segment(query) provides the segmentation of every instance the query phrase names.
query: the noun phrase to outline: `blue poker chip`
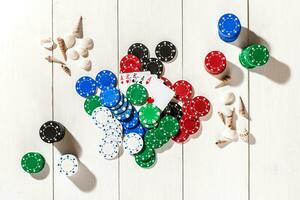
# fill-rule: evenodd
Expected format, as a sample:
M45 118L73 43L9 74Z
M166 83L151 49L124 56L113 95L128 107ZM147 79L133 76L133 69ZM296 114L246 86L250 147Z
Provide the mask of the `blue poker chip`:
M103 90L100 94L100 99L103 105L110 108L110 107L114 107L115 106L119 103L121 98L121 94L119 90L120 89L114 88L110 88L106 90Z
M97 89L96 85L96 81L90 77L86 76L84 76L77 80L75 87L76 90L79 95L86 98L87 97L92 96L96 93Z
M142 136L143 137L145 133L145 131L142 125L140 124L137 125L137 126L132 129L124 129L124 133L125 135L131 133L136 133Z
M112 113L115 115L121 114L121 113L125 112L127 108L129 103L126 97L124 95L123 104L120 108L119 108L116 110L112 110Z
M109 88L117 87L116 86L117 82L117 78L115 74L112 72L108 70L102 70L97 74L96 79L97 86L102 90Z
M121 123L125 129L131 129L138 125L139 123L139 117L138 113L134 108L133 113L130 118L122 122Z
M121 93L121 95L119 103L115 106L110 108L110 109L112 112L116 110L117 110L123 106L124 102L124 94Z
M218 22L218 26L219 34L226 38L237 38L241 31L241 24L239 19L238 18L238 17L233 14L229 13L227 13L220 17L220 18Z
M239 37L231 37L233 38L224 37L224 36L220 34L220 33L219 31L219 36L222 41L223 39L223 41L228 43L233 42Z
M125 111L125 112L122 113L114 116L120 121L124 121L130 118L133 113L133 107L129 102L128 105Z

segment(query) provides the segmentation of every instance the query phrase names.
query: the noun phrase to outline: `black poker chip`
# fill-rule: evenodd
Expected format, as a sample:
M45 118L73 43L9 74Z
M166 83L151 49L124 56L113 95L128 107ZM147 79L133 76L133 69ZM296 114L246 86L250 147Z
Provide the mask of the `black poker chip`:
M175 45L168 41L162 41L156 46L155 53L158 59L162 61L163 62L169 62L173 60L176 56L177 52L176 47Z
M165 108L161 114L161 118L167 115L170 115L174 117L179 121L181 118L183 114L182 115L182 110L181 106L177 103L173 102L169 102L169 103L166 108Z
M144 44L140 43L135 43L131 45L128 50L128 54L132 54L137 57L139 58L142 63L146 61L149 57L149 51L148 49Z
M40 137L44 142L48 143L52 143L57 142L61 140L62 140L65 135L65 128L61 123L54 121L48 121L41 126L39 131Z
M142 71L150 71L151 74L155 74L159 77L158 78L163 75L164 69L163 63L159 60L155 58L151 58L145 63L146 64L142 66Z

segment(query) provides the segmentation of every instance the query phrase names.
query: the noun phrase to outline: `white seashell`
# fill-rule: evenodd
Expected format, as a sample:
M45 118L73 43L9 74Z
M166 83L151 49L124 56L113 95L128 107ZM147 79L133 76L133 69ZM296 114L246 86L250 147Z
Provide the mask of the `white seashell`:
M72 60L78 60L79 58L79 56L78 52L74 49L68 49L66 53L67 57Z
M49 37L50 38L42 39L41 42L41 46L50 51L55 49L57 46L55 42L53 42L53 40Z
M80 67L83 69L87 71L91 70L91 66L92 64L90 59L83 59L82 61L81 59Z
M92 39L90 38L83 38L80 43L80 47L85 48L89 50L93 49L94 45L94 43Z
M63 38L65 42L66 48L69 49L71 48L75 45L76 41L75 36L73 35L68 35Z
M242 141L247 142L248 142L249 133L250 132L246 129L243 130L239 132L239 137Z
M228 106L223 106L221 110L221 112L222 112L224 116L232 116L233 112L233 108L232 108Z
M222 94L220 97L221 102L225 105L229 105L233 103L235 100L235 96L233 92L229 92Z
M82 16L80 16L80 17L76 24L75 25L74 29L73 30L73 35L78 38L82 38L83 36L83 27L82 20Z
M227 139L229 139L233 141L237 141L238 140L238 136L236 132L236 130L233 130L229 128L227 128L222 132L222 136Z
M85 58L88 57L89 53L88 49L84 48L78 48L77 51L79 54L81 56Z

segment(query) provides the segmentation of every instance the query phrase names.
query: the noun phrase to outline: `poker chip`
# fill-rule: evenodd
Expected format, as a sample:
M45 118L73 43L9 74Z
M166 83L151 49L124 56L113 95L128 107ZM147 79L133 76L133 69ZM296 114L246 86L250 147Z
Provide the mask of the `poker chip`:
M243 55L244 53L245 62L251 64L249 65L253 68L259 66L261 66L267 63L269 59L269 53L268 49L264 46L259 44L254 44L252 45L251 45L242 51Z
M118 129L118 130L121 134L123 131L123 127L119 120L118 120L115 118L109 118L107 121L106 125L102 128L100 129L104 131L104 132L109 129L114 129L112 130Z
M102 155L104 159L110 160L116 158L118 156L119 152L119 146L117 142L110 138L104 138L100 140L100 143L98 147L99 147L99 151L100 155Z
M184 80L179 80L173 84L172 89L175 93L175 98L181 101L184 101L190 99L192 97L193 91L192 85L188 82Z
M170 88L172 88L172 84L170 80L165 77L161 76L160 79L163 80L163 83Z
M122 106L117 109L112 111L114 115L117 115L122 113L126 111L127 108L129 103L126 97L124 97L123 104Z
M45 165L45 160L43 156L40 153L36 152L29 152L24 155L23 156L21 160L21 166L25 172L30 173L36 173L41 172Z
M91 115L94 109L98 107L102 106L101 102L99 97L95 95L96 96L93 96L87 97L84 103L84 108L87 114Z
M141 123L146 124L154 124L158 122L160 117L160 113L161 113L160 109L156 106L150 103L147 103L147 104L141 107L139 111L139 114Z
M126 73L137 72L141 71L141 63L138 57L135 56L131 54L130 54L123 57L120 62L120 72L122 73Z
M195 112L193 109L192 111L191 100L188 100L184 102L182 108L182 114L186 116L190 116L188 117L195 119L200 118L200 114Z
M168 41L162 41L156 46L155 53L158 59L164 62L168 62L172 61L175 57L177 52L176 49L175 45Z
M53 121L48 121L41 126L39 131L40 137L44 142L49 143L60 142L58 141L62 140L65 135L65 127L61 124L59 122Z
M75 90L76 88L77 93L81 96L85 98L91 96L95 94L97 90L96 83L96 81L90 77L86 76L84 76L80 78L76 83Z
M142 70L143 71L150 71L151 74L155 74L159 77L158 78L162 75L164 71L164 67L161 61L155 58L151 58L146 61L145 65L143 65Z
M220 38L223 40L225 39L225 42L232 42L237 39L237 38L241 31L241 24L237 16L233 15L235 14L228 13L221 16L218 22L218 29Z
M185 131L189 133L187 134L195 134L200 128L200 123L199 119L193 119L186 115L184 115L180 120L179 122L180 126L180 131L183 132Z
M102 139L106 140L111 139L115 141L120 145L122 145L122 129L117 126L113 126L113 124L110 128L106 127L101 130L103 130L102 133ZM111 121L110 125L112 123Z
M148 93L146 88L143 85L136 83L128 87L127 92L126 90L126 95L129 101L134 105L142 105L146 103L148 97Z
M153 166L156 162L156 154L153 155L155 156L152 156L149 160L145 161L142 161L138 159L135 157L135 160L138 165L143 168L149 168Z
M149 124L143 123L142 124L143 126L148 129L152 129L158 126L158 123Z
M171 116L166 116L162 118L159 124L159 130L168 137L172 137L176 135L178 133L179 129L179 125L178 121L175 117Z
M95 125L99 128L101 129L105 127L109 123L112 118L112 116L111 112L108 108L104 107L98 107L93 111L91 117L92 115L92 120Z
M138 113L134 108L133 113L130 118L122 122L121 123L125 129L131 129L138 125L139 123L139 117Z
M131 54L135 56L140 59L141 63L142 62L147 59L149 58L149 51L148 49L144 44L140 43L135 43L131 45L128 50L128 54Z
M125 112L122 113L114 116L120 121L124 121L130 118L131 115L133 111L133 106L130 104L128 104L128 105Z
M158 148L159 148L160 145L161 147L161 143L155 136L156 129L152 129L148 130L145 134L144 139L144 144L149 147L153 149Z
M172 137L172 140L178 143L182 143L186 141L189 137L189 136L188 132L180 130L179 131L179 132L176 136Z
M116 75L112 72L108 70L103 70L99 72L96 77L96 82L98 87L102 90L107 89L105 88L110 88L115 87L117 83L117 79Z
M120 108L124 105L124 97L125 99L124 94L121 93L120 101L119 102L116 106L108 108L113 111L115 110L118 110ZM126 101L127 103L127 98ZM126 106L127 108L127 105Z
M221 74L226 68L226 58L224 54L222 52L218 51L212 51L208 53L205 58L205 68L207 72L214 75Z
M142 162L149 161L154 155L155 157L155 152L153 148L150 148L148 145L147 147L144 143L142 150L136 154L134 155L135 159L135 160L142 161Z
M202 96L196 96L191 100L190 107L193 113L194 113L198 116L203 117L209 113L211 104L210 105L210 101L206 98Z
M126 135L130 133L134 133L138 134L142 137L144 136L145 132L145 130L141 124L138 124L137 126L131 129L124 129L124 135Z
M65 154L61 156L60 156L57 163L58 171L64 175L68 176L72 176L76 174L79 168L79 164L78 160L75 155L69 154Z
M125 152L126 150L130 155L136 154L142 150L143 146L143 140L141 136L139 134L135 133L130 133L126 135L125 136L123 140L123 144Z
M114 88L110 88L105 90L100 93L100 99L102 104L107 107L114 107L119 103L121 98L121 94L119 90L120 89Z
M167 115L173 116L174 117L179 121L181 119L182 115L182 110L181 106L177 103L173 102L169 102L168 104L161 114L161 118L162 118Z

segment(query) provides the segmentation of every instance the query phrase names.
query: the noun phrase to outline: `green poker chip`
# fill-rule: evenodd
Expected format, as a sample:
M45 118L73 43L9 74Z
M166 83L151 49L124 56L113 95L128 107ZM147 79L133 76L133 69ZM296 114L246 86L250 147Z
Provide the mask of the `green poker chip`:
M144 137L144 141L145 145L151 148L156 149L161 147L168 142L170 138L159 129L151 129L146 133Z
M239 56L239 60L241 64L241 65L248 69L254 68L256 66L253 66L247 62L246 57L246 53L245 52L241 52L241 54Z
M45 164L45 160L43 156L39 153L35 152L28 152L22 157L21 161L21 165L24 171L28 173L37 173L41 171L44 168Z
M153 128L157 127L158 123L150 124L146 124L142 122L141 123L145 128L149 129L153 129Z
M94 96L87 97L84 103L84 108L87 113L87 114L91 115L95 108L96 109L98 107L102 106L101 101L99 96L94 95Z
M154 149L146 145L144 145L142 150L139 153L135 154L134 155L136 161L139 162L145 162L150 160L151 158L151 157L155 156L155 152Z
M162 118L159 124L159 130L168 137L174 137L178 132L180 127L178 121L175 117L168 115L166 115L166 116Z
M154 153L148 160L144 161L137 159L137 157L135 157L135 160L138 165L143 168L149 168L153 166L155 164L156 160L156 154Z
M148 93L146 88L143 85L136 83L130 86L129 87L126 92L126 96L130 102L134 105L138 105L140 106L146 103L148 97Z
M158 123L158 122L160 118L161 110L156 106L151 103L148 103L140 108L139 112L140 122L143 124L152 125Z
M268 62L270 55L269 57L269 52L267 48L265 46L258 44L254 44L252 45L251 45L242 50L241 54L239 55L239 59L242 66L249 69L264 65L265 64Z

